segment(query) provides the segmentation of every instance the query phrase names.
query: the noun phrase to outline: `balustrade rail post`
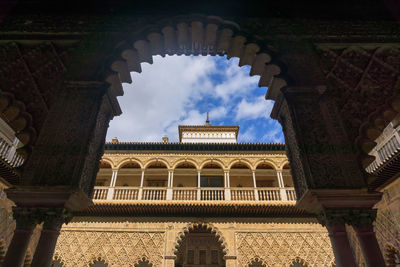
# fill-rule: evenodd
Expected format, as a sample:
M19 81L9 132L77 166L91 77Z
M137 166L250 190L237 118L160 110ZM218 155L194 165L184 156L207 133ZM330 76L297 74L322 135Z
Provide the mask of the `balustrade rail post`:
M200 171L198 171L198 175L197 190L197 200L200 201L201 199L201 195L200 182L201 178L200 180L201 175Z
M172 200L173 192L172 186L173 184L173 172L172 170L168 172L168 186L166 196L166 200Z
M230 182L230 180L229 171L225 171L224 173L225 177L225 182L224 195L224 199L227 200L231 200Z
M112 170L112 175L110 185L109 189L108 187L107 198L105 199L109 200L112 200L114 196L114 192L117 176L117 174L118 170Z
M145 172L143 168L141 175L141 179L140 186L138 193L138 200L142 200L143 196L143 190L144 176L144 172Z
M253 170L252 173L253 179L254 193L254 197L255 201L258 201L259 199L258 191L256 183L256 177L255 170Z

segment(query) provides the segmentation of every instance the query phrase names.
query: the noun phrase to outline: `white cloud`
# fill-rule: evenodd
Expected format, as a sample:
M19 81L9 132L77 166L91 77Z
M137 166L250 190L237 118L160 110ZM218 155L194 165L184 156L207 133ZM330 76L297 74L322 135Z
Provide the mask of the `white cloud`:
M271 111L273 104L273 102L265 100L264 96L259 96L251 102L249 102L245 99L242 99L242 100L238 105L235 119L238 121L241 120L245 120L263 118L267 118L269 115Z
M264 99L257 90L265 91L265 88L257 88L258 77L249 77L249 68L238 68L238 59L232 59L228 61L223 58L213 57L206 57L168 56L164 58L155 56L153 66L146 63L142 64L142 73L132 73L133 84L123 84L125 95L118 98L123 114L111 121L107 137L108 142L115 136L121 141L127 141L160 142L163 135L167 135L171 141L178 141L178 125L201 125L205 123L206 117L206 110L210 112L211 123L215 125L239 124L242 122L241 132L239 136L239 141L248 142L260 141L271 142L275 140L282 142L280 125L270 124L271 128L265 128L269 123L264 123L260 120L266 120L272 107L273 103ZM242 123L250 119L252 123Z
M249 77L249 70L244 67L240 68L238 66L239 59L234 58L230 60L229 65L227 65L227 68L223 70L224 81L216 86L215 89L216 95L221 98L226 102L230 100L234 97L243 97L250 94L257 86L259 80L259 76ZM265 90L264 88L259 90Z
M111 122L107 137L107 141L116 136L121 141L160 141L165 128L177 121L189 116L191 121L200 121L200 116L196 119L194 114L187 114L186 110L193 105L194 99L198 99L204 94L211 91L213 87L208 75L215 71L215 63L211 57L180 57L176 56L163 58L155 56L153 65L146 64L142 64L143 73L132 73L133 84L124 84L125 96L118 98L123 112L121 116L114 118ZM173 139L177 140L177 129L175 129ZM201 119L204 121L205 117Z
M284 143L284 139L282 134L282 130L280 125L278 122L274 121L271 126L272 127L268 127L268 129L267 133L263 135L262 140L263 142L280 143Z

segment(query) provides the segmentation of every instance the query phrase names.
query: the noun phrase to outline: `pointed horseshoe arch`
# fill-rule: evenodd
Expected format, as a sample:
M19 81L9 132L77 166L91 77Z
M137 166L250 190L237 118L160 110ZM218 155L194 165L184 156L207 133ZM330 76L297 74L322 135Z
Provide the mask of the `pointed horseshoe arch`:
M227 247L226 241L222 234L220 230L212 224L208 223L190 223L181 230L177 235L173 249L173 251L171 251L171 255L175 255L178 251L180 244L185 236L186 235L191 231L192 231L197 227L205 227L213 234L217 237L219 242L221 243L222 251L225 255L229 255L228 252L228 245Z

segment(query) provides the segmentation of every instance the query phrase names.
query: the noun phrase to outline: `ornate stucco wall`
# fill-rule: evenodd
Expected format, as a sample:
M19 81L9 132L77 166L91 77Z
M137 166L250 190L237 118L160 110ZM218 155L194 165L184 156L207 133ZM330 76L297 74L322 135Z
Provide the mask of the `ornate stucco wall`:
M327 231L312 218L206 218L157 218L153 217L145 218L120 217L114 218L83 217L78 217L63 227L55 252L55 258L60 260L66 266L87 266L96 260L101 259L111 266L132 266L143 258L147 259L155 266L166 266L165 256L173 256L180 239L196 224L206 225L221 241L226 256L236 257L235 266L240 267L248 266L251 262L257 259L268 266L287 267L293 262L301 260L311 266L332 266L334 258Z

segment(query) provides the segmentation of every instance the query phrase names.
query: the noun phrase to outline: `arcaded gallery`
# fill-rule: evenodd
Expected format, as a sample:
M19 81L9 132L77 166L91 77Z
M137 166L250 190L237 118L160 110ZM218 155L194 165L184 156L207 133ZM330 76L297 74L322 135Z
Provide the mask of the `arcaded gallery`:
M293 267L400 267L400 5L395 1L328 0L317 2L283 0L279 1L185 1L181 0L163 1L90 1L6 0L0 6L0 266L11 267ZM251 116L260 120L223 120L210 108L216 102L201 100L202 113L191 113L196 120L178 116L156 134L144 124L161 129L160 121L146 119L149 112L160 118L169 116L162 108L167 105L176 106L171 91L159 89L152 92L137 78L153 67L153 75L147 83L158 81L168 86L173 78L166 69L156 67L156 60L172 57L192 60L213 58L236 63L237 68L248 70L246 76L256 80L260 110L253 106L245 87L244 77L230 70L230 84L222 91L221 85L207 84L207 93L224 99L223 116L231 118L245 106L252 111ZM180 70L176 62L168 68L182 71L173 86L182 86L205 71L219 75L223 72L221 63L193 70L189 62ZM123 137L109 137L117 119L130 112L135 103L139 103L139 111L118 126L131 134ZM267 119L279 126L281 139L259 138ZM188 98L196 102L202 95L194 89L187 87ZM241 96L238 107L226 112L227 108ZM152 97L157 95L163 100L155 104ZM129 99L128 89L135 96Z

